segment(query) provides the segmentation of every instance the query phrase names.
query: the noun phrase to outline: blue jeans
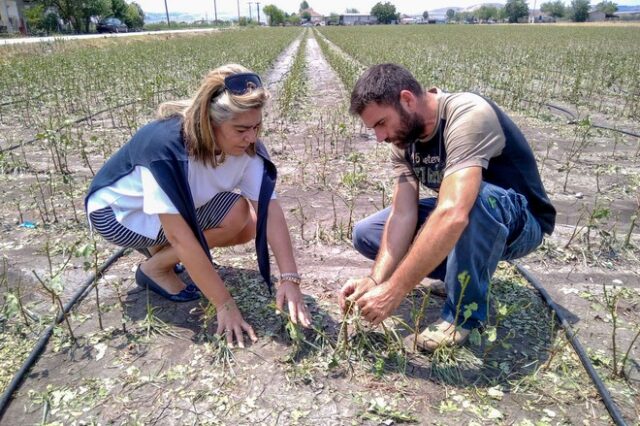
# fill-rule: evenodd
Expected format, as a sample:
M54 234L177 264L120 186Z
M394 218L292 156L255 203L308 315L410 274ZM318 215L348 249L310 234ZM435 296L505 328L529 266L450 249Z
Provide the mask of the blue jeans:
M526 198L510 189L506 190L497 186L483 182L477 199L469 215L469 222L455 246L446 259L427 276L444 281L447 293L447 299L441 314L442 318L451 323L456 323L466 329L479 327L487 319L489 283L499 261L514 259L527 255L540 245L543 237L540 225L528 208ZM364 219L356 224L353 231L353 242L355 249L368 258L374 260L380 247L384 227L390 213L390 207ZM436 198L428 198L419 200L416 234L436 206ZM477 309L472 311L470 317L465 320L462 312L473 303L477 304Z

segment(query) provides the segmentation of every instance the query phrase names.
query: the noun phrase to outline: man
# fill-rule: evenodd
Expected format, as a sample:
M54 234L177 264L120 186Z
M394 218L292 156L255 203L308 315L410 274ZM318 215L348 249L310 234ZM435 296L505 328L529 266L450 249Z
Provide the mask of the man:
M392 314L407 294L426 276L444 281L447 297L439 320L414 338L419 349L431 351L442 345L463 344L472 329L480 326L487 318L489 281L499 261L517 258L532 252L554 228L555 211L544 190L531 149L517 126L492 102L472 93L444 93L436 88L424 91L408 70L394 64L380 64L370 68L359 78L351 95L350 113L359 115L365 125L374 130L377 140L391 143L393 171L396 178L392 206L356 223L353 232L354 246L361 254L375 261L369 276L349 280L338 293L343 311L356 303L365 319L376 325ZM437 198L419 198L420 184L437 192Z

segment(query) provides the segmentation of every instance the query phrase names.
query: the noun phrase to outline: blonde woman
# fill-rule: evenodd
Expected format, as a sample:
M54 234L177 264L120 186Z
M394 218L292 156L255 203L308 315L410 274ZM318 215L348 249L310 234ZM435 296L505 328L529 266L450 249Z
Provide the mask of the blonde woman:
M292 320L306 327L310 326L310 317L299 287L301 279L298 274L285 217L274 192L276 170L258 136L262 125L262 110L269 96L258 75L239 65L231 64L214 69L207 74L192 100L164 103L158 110L159 119L141 128L132 139L110 158L94 178L84 203L92 228L113 244L146 252L149 258L139 266L135 276L137 284L173 301L182 302L198 299L201 291L217 308L218 334L225 334L229 343L244 347L243 331L253 340L257 339L252 327L247 324L212 263L209 248L243 244L255 238L260 271L270 288L268 240L281 273L276 298L279 309L286 303ZM174 272L176 263L182 263L197 286L186 286Z

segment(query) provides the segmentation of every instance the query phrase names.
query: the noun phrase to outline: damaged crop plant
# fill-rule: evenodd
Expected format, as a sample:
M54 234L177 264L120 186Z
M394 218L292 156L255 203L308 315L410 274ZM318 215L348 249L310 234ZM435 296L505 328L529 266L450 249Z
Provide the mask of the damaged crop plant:
M639 418L640 340L638 261L640 201L640 33L637 26L513 26L397 26L239 29L206 34L155 35L0 46L0 182L3 194L0 252L0 388L5 391L45 329L59 319L48 344L14 396L2 419L9 424L125 423L130 424L391 424L395 423L482 424L606 424L611 418L549 306L512 265L501 263L490 287L490 319L460 348L441 348L431 356L410 351L405 338L436 320L444 300L425 281L411 292L391 318L374 328L354 309L343 316L335 292L352 276L367 275L370 263L355 252L350 241L355 222L389 205L393 192L388 147L374 142L371 132L346 112L351 88L363 70L374 63L395 62L406 66L424 86L486 94L513 116L534 150L543 182L559 213L557 231L521 263L541 279L557 301L572 316L572 328L627 421ZM82 197L96 171L138 128L152 120L160 102L189 97L209 69L232 61L258 72L273 95L264 115L262 137L279 171L277 192L288 221L313 325L306 330L277 308L258 273L252 245L212 251L218 272L260 340L241 351L216 334L216 309L205 299L178 305L136 288L132 275L142 256L127 252L105 271L101 266L116 248L88 232ZM63 308L81 284L93 275L82 299L66 315ZM458 304L456 315L464 321L476 307Z

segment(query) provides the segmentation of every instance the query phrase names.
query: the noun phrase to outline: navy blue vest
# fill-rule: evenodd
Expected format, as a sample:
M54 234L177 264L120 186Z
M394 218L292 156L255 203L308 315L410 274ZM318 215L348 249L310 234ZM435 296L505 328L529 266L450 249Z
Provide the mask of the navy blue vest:
M188 183L188 158L182 132L182 120L179 116L154 121L144 126L104 164L93 179L85 199L85 212L88 197L99 189L106 187L132 172L137 165L149 169L159 185L165 192L190 227L209 259L212 259L204 236L198 225L195 206ZM270 268L266 229L269 203L276 183L277 171L263 143L259 140L256 144L256 152L264 161L264 169L258 203L256 238L255 242L260 272L271 292Z
M534 155L525 137L512 120L498 107L491 100L484 98L495 111L506 139L505 147L500 155L489 160L488 168L483 169L483 180L505 189L512 189L516 192L525 196L528 202L530 211L539 222L544 233L552 234L555 224L556 212L547 195L539 175ZM405 151L405 158L411 165L415 174L422 185L435 190L439 190L443 178L447 155L444 142L445 119L441 119L437 132L430 141L423 143L417 142L410 144Z

